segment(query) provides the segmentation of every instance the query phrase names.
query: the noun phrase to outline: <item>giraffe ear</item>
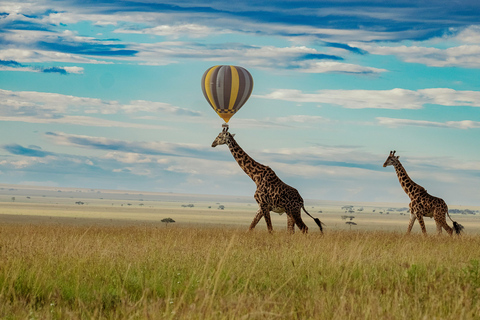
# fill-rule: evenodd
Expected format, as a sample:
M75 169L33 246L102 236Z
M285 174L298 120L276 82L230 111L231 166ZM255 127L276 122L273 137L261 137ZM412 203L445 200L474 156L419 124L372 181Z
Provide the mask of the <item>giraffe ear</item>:
M397 161L398 160L400 156L396 156Z
M236 134L231 134L232 137L236 136L234 135Z

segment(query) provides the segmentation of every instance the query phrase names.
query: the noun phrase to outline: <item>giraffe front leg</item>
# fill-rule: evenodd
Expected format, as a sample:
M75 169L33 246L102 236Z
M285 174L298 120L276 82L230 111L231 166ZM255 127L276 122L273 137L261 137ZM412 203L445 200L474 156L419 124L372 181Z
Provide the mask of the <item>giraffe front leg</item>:
M253 220L250 225L249 230L249 231L253 230L258 223L261 218L262 218L263 214L261 208L259 208Z
M267 225L268 231L272 233L273 229L270 216L269 207L270 206L264 205L260 205L260 207L257 212L257 213L252 222L249 228L249 230L253 230L258 223L261 218L264 217Z
M267 226L269 232L271 233L273 230L271 219L270 212L267 208L267 210L264 214L264 216Z
M416 215L413 213L411 213L410 216L409 224L407 230L407 234L410 234L411 231L413 226L416 219Z
M420 212L417 214L417 218L419 223L420 224L423 235L426 235L427 234L424 221L423 218L422 212Z

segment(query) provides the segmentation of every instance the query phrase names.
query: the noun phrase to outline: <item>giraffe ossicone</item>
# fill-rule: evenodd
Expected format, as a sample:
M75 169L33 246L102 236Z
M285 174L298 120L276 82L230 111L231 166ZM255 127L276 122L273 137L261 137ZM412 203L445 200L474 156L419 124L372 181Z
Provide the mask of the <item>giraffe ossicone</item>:
M384 167L392 165L395 169L398 178L402 188L409 197L411 201L409 205L410 209L410 219L406 234L410 233L415 221L418 220L422 230L423 234L426 234L426 230L423 217L433 217L436 223L437 232L439 235L444 227L448 234L452 235L453 231L446 221L446 215L451 220L456 234L460 234L463 228L463 226L452 220L448 212L448 207L443 199L431 195L423 187L415 183L408 175L405 169L399 160L399 156L395 156L396 151L391 151L383 166Z
M249 156L238 144L234 138L234 134L229 133L227 124L212 143L212 147L225 144L227 145L234 158L242 169L255 183L257 187L254 197L258 204L259 208L248 230L253 230L261 218L264 217L269 231L273 231L270 214L270 211L287 214L287 228L289 232L294 232L294 227L296 224L302 232L306 233L308 229L301 217L301 210L303 209L307 215L313 219L319 227L321 232L323 233L322 223L319 219L312 216L305 210L303 198L296 189L284 183L275 173L271 168L259 163Z

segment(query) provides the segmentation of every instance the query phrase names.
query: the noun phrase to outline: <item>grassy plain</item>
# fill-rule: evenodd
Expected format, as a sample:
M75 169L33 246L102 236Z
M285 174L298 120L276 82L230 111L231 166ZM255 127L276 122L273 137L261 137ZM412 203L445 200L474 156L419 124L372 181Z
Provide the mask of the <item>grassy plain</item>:
M304 220L310 226L310 233L289 235L285 232L286 216L272 215L275 233L266 233L263 220L254 232L245 232L257 208L251 199L199 197L180 195L113 194L66 190L15 190L8 188L0 196L0 319L321 319L413 319L480 319L480 217L471 215L452 215L453 219L464 225L467 232L460 237L434 236L434 222L429 219L425 222L431 235L427 237L419 236L419 225L414 226L415 234L404 236L409 217L395 211L385 212L395 204L353 204L356 226L345 225L343 204L309 201L307 210L327 224L326 233L322 236L311 219L305 216ZM178 222L167 226L159 221L169 216ZM193 207L181 206L191 203Z
M266 231L245 232L236 228L195 228L135 226L127 227L6 224L0 227L0 319L271 319L436 319L478 319L480 312L480 236L447 237L411 235L407 237L393 232L332 231L322 237L319 233L289 235L281 230L269 235Z

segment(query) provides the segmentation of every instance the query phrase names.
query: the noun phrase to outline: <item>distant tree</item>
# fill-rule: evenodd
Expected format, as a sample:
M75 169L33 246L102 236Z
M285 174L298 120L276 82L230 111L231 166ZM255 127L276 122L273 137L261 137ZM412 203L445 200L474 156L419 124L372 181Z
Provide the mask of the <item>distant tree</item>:
M14 203L15 201L15 197L13 197L11 198Z
M168 225L168 223L175 223L175 221L171 218L167 218L163 219L160 221L166 224L166 228Z
M346 224L350 225L350 229L351 231L351 226L354 225L358 225L356 223L351 221L347 221Z
M218 209L223 210L225 209L224 205L219 205Z

